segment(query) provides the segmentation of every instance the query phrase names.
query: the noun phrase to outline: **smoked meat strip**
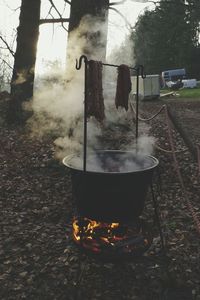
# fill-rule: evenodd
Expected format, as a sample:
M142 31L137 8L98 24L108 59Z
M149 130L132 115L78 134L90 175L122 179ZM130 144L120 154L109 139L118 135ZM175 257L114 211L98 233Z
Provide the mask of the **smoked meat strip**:
M98 121L102 122L105 117L104 108L103 88L102 85L102 69L103 67L101 62L99 61L90 60L88 63L87 76L88 80L87 89L87 117L94 116Z
M117 109L120 106L124 108L125 108L126 112L128 109L128 104L129 94L131 90L131 83L130 70L128 66L123 64L118 67L118 69L117 86L116 90L115 103Z

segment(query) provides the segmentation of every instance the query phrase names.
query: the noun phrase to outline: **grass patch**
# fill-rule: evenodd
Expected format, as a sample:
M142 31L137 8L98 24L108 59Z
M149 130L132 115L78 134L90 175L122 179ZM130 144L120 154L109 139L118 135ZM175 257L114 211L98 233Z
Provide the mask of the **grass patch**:
M180 97L185 98L200 98L200 88L184 88L186 89L182 89L178 91L178 94L180 94Z
M173 91L178 94L180 98L199 98L200 100L200 88L183 88L185 89L181 89L176 91ZM170 92L172 92L172 90L168 89L163 89L159 92L162 94Z

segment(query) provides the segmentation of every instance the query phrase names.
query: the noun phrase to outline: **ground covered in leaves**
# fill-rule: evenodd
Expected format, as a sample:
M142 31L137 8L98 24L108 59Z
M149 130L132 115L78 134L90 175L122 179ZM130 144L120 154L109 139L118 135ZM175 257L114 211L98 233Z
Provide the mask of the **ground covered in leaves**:
M54 159L54 150L51 137L47 137L42 140L30 139L29 132L21 128L9 128L1 119L0 142L0 170L1 174L0 189L0 225L1 231L0 240L0 299L65 299L69 300L88 299L94 300L127 299L139 300L176 299L200 299L200 238L187 203L188 198L198 218L200 212L198 165L189 151L179 151L176 155L187 191L187 195L183 192L174 167L174 161L171 153L156 150L155 156L160 160L160 168L162 188L160 194L156 194L160 209L161 222L166 244L166 256L161 253L159 234L155 225L153 245L145 256L127 260L108 261L88 255L77 248L71 237L71 224L75 211L75 207L72 198L70 175L67 169ZM194 143L200 141L200 134L197 128L196 120L200 118L200 103L177 102L173 108L173 101L167 104L174 109L178 110L178 117L183 120L190 136L195 132L195 138ZM151 132L157 139L157 145L162 148L170 150L165 114L161 113L158 117L149 122ZM164 102L158 101L144 103L141 107L142 116L151 116ZM176 150L186 149L186 145L178 132L174 128L173 133ZM151 200L146 204L146 210L153 212ZM186 117L190 117L188 123Z

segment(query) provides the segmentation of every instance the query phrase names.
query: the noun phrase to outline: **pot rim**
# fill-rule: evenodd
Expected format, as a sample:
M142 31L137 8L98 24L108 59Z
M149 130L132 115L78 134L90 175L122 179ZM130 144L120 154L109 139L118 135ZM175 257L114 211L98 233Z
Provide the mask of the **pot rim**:
M159 160L153 156L151 155L147 155L145 154L143 155L139 154L143 157L146 157L151 158L152 161L154 161L154 163L152 166L138 170L133 171L119 172L107 172L99 171L87 170L87 167L85 173L93 174L97 174L116 175L123 175L135 173L140 173L153 169L157 167L159 163ZM83 168L74 167L69 163L70 161L73 157L80 157L76 154L71 154L63 158L62 163L71 170L75 170L80 172L84 172ZM88 154L92 154L108 152L123 153L129 153L135 155L136 155L135 152L131 151L119 150L97 150L93 152L88 152Z

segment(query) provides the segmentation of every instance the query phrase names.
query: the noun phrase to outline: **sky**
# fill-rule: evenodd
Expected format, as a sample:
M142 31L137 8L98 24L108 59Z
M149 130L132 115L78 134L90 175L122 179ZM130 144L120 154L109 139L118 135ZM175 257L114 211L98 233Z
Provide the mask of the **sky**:
M62 28L60 24L46 24L40 26L40 34L38 46L37 63L36 69L40 72L45 72L46 61L51 61L58 60L64 65L66 55L67 39L67 32ZM0 32L11 44L14 39L10 37L16 34L16 28L18 24L21 0L0 0ZM109 15L108 47L107 51L109 55L114 48L118 47L123 41L128 31L127 27L123 18L114 11L110 10ZM145 8L149 7L151 8L153 4L149 3L141 3L128 0L125 3L115 6L125 17L132 26L136 22L138 15L144 12ZM45 18L49 9L49 0L42 0L41 18ZM63 4L64 0L55 0L55 2L60 11L64 10ZM69 6L66 4L65 11L65 17L68 17L69 13ZM136 0L140 2L144 0ZM54 17L58 17L56 13Z

